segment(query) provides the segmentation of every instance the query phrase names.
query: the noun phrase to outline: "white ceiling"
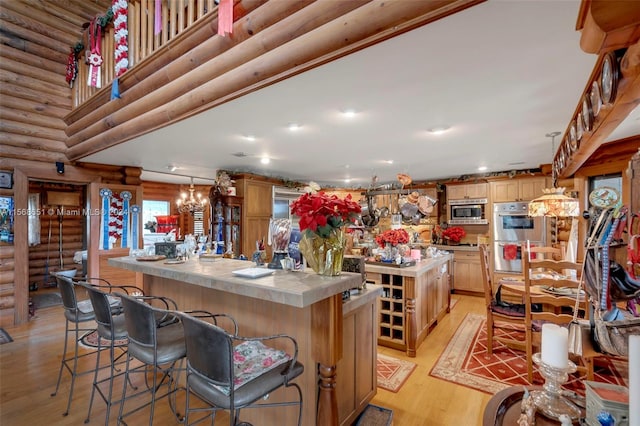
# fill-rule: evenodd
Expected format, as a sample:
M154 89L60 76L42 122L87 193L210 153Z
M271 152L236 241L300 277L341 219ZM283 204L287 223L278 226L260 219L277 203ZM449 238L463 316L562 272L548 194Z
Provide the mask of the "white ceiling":
M143 179L186 184L189 175L196 177L195 183L207 183L219 169L250 172L305 182L310 180L337 187L367 187L375 175L380 183L395 182L397 173L408 173L416 182L474 174L536 168L553 160L551 132L563 133L554 139L557 148L598 57L584 52L579 47L580 32L575 31L579 0L492 0L222 105L181 122L84 158L83 161L143 167ZM638 107L608 140L640 133L640 111ZM451 129L442 135L429 134L427 129L445 125ZM340 111L351 108L357 111L356 117L347 120ZM296 132L288 131L287 124L296 122L303 126ZM262 155L272 159L266 166L260 163ZM245 135L254 135L256 141L246 141ZM487 167L486 172L478 172L479 165ZM241 151L246 157L233 156ZM170 165L178 167L170 173Z

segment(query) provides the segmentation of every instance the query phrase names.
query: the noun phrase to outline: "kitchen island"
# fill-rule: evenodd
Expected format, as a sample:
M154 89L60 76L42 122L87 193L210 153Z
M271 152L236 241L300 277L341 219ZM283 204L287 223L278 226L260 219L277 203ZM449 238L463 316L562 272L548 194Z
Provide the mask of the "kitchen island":
M368 283L377 284L383 286L383 292L379 299L378 322L378 344L405 351L409 357L415 357L417 348L427 336L430 330L434 326L449 312L450 302L450 274L453 257L450 253L443 252L437 257L420 260L413 266L401 267L383 263L366 263L365 268Z
M142 274L143 288L146 294L167 296L175 300L181 310L203 309L232 315L238 323L241 336L258 336L283 333L293 336L299 344L298 360L306 367L304 373L296 380L303 392L303 425L350 425L376 393L376 300L381 291L380 286L370 286L363 292L343 303L342 292L360 286L362 279L360 274L346 273L336 277L324 277L311 272L288 272L274 269L273 274L258 278L245 278L234 275L233 271L252 267L253 263L233 259L201 260L193 259L181 264L167 264L162 260L154 262L140 261L131 256L109 259L109 265ZM296 424L297 406L243 411L242 419L257 425L275 426ZM295 399L295 390L278 390L270 398L270 402Z

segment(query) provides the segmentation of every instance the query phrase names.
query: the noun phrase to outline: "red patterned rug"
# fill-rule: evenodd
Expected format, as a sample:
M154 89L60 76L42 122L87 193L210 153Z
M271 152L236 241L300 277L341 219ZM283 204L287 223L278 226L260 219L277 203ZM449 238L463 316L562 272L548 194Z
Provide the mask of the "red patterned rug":
M384 389L394 392L397 392L405 382L416 367L416 364L412 362L395 358L381 354L377 354L377 386Z
M526 354L522 351L511 349L498 342L494 343L493 354L487 356L486 347L487 343L485 317L477 314L467 314L429 374L432 376L492 394L508 387L518 385L528 385L526 362ZM627 376L627 364L606 358L599 358L594 371L595 381L622 385L626 385L623 377ZM564 387L584 394L584 386L581 381L587 378L575 374L570 376L569 380ZM519 340L524 341L524 333L515 330L506 332L497 330L496 333L519 335ZM538 372L534 370L534 384L543 384L543 379Z

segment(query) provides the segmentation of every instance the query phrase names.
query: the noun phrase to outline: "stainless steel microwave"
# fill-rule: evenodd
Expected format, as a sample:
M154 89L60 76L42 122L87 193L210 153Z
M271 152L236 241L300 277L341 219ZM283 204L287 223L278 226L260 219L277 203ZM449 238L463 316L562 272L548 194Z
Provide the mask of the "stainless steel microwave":
M451 200L449 201L450 211L450 217L448 223L454 225L488 224L486 213L487 199L471 199Z

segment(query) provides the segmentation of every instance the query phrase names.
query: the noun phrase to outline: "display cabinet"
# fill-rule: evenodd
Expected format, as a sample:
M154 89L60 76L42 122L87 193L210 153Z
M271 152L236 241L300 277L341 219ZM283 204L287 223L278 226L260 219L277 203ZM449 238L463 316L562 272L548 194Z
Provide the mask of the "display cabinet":
M229 254L236 259L242 252L242 197L223 195L218 188L213 187L210 193L211 218L210 235L210 240L212 244L212 248L215 247L215 252L219 254Z

